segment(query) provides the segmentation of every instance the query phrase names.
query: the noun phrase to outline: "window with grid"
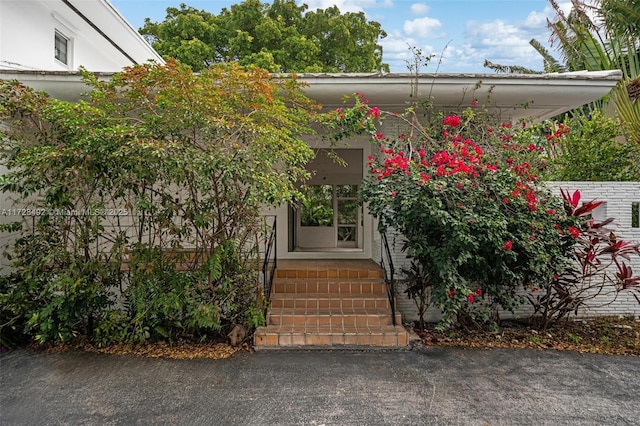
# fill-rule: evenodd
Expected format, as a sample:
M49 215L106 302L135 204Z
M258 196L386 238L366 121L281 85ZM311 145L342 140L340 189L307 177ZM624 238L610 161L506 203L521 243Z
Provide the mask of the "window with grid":
M55 55L55 59L65 64L68 64L68 59L69 39L56 30L55 32L55 38L54 45Z

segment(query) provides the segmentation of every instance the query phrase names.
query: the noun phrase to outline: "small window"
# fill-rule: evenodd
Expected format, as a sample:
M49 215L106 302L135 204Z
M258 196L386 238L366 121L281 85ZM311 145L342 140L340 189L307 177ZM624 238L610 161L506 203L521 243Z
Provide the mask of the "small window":
M633 202L631 205L632 214L631 216L632 228L640 228L640 202Z
M55 52L55 59L56 59L66 65L68 65L69 41L69 39L56 30L55 33L55 40L54 44Z

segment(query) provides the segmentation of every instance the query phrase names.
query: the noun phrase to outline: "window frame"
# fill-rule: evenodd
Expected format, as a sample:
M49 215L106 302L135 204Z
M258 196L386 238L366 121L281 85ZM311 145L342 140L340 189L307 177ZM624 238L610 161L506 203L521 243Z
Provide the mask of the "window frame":
M54 59L60 64L68 68L71 68L72 42L72 38L65 35L65 33L56 28L54 31ZM59 45L58 40L59 38L65 41L65 46L64 57L65 61L61 60L58 54L59 50L60 51L62 50L58 49Z

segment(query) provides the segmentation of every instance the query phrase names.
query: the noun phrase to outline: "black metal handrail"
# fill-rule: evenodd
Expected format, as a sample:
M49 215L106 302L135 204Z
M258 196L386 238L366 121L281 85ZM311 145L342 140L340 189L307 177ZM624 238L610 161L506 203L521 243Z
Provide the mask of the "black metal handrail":
M276 237L277 225L277 217L272 215L273 221L268 238L265 239L264 256L262 267L264 294L267 301L269 300L276 268L277 266L277 241ZM271 257L273 254L273 259L271 262ZM266 216L265 218L265 224L266 222Z
M395 281L394 277L395 271L392 257L386 233L381 231L380 233L383 245L381 256L381 267L383 268L385 277L384 277L387 288L387 292L391 309L392 319L392 324L396 326L396 317L395 294ZM388 267L385 266L385 254L387 259Z

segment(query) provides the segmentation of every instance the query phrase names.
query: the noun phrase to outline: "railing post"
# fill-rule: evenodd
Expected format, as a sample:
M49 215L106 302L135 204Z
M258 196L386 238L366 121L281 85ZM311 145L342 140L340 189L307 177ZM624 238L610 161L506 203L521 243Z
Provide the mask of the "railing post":
M380 231L381 239L383 244L381 256L381 265L384 271L385 279L389 301L391 309L392 319L392 325L396 325L395 287L394 273L395 273L391 252L389 246L387 237L385 232ZM388 272L385 266L384 258L386 254L388 265Z
M263 283L265 297L268 301L270 298L270 294L277 262L277 248L276 244L277 240L276 236L277 224L277 216L269 216L274 218L268 237L265 238L265 248L264 257L262 265ZM269 265L272 251L273 253L273 264L269 270ZM268 228L266 221L267 216L264 216L265 220L265 232Z

